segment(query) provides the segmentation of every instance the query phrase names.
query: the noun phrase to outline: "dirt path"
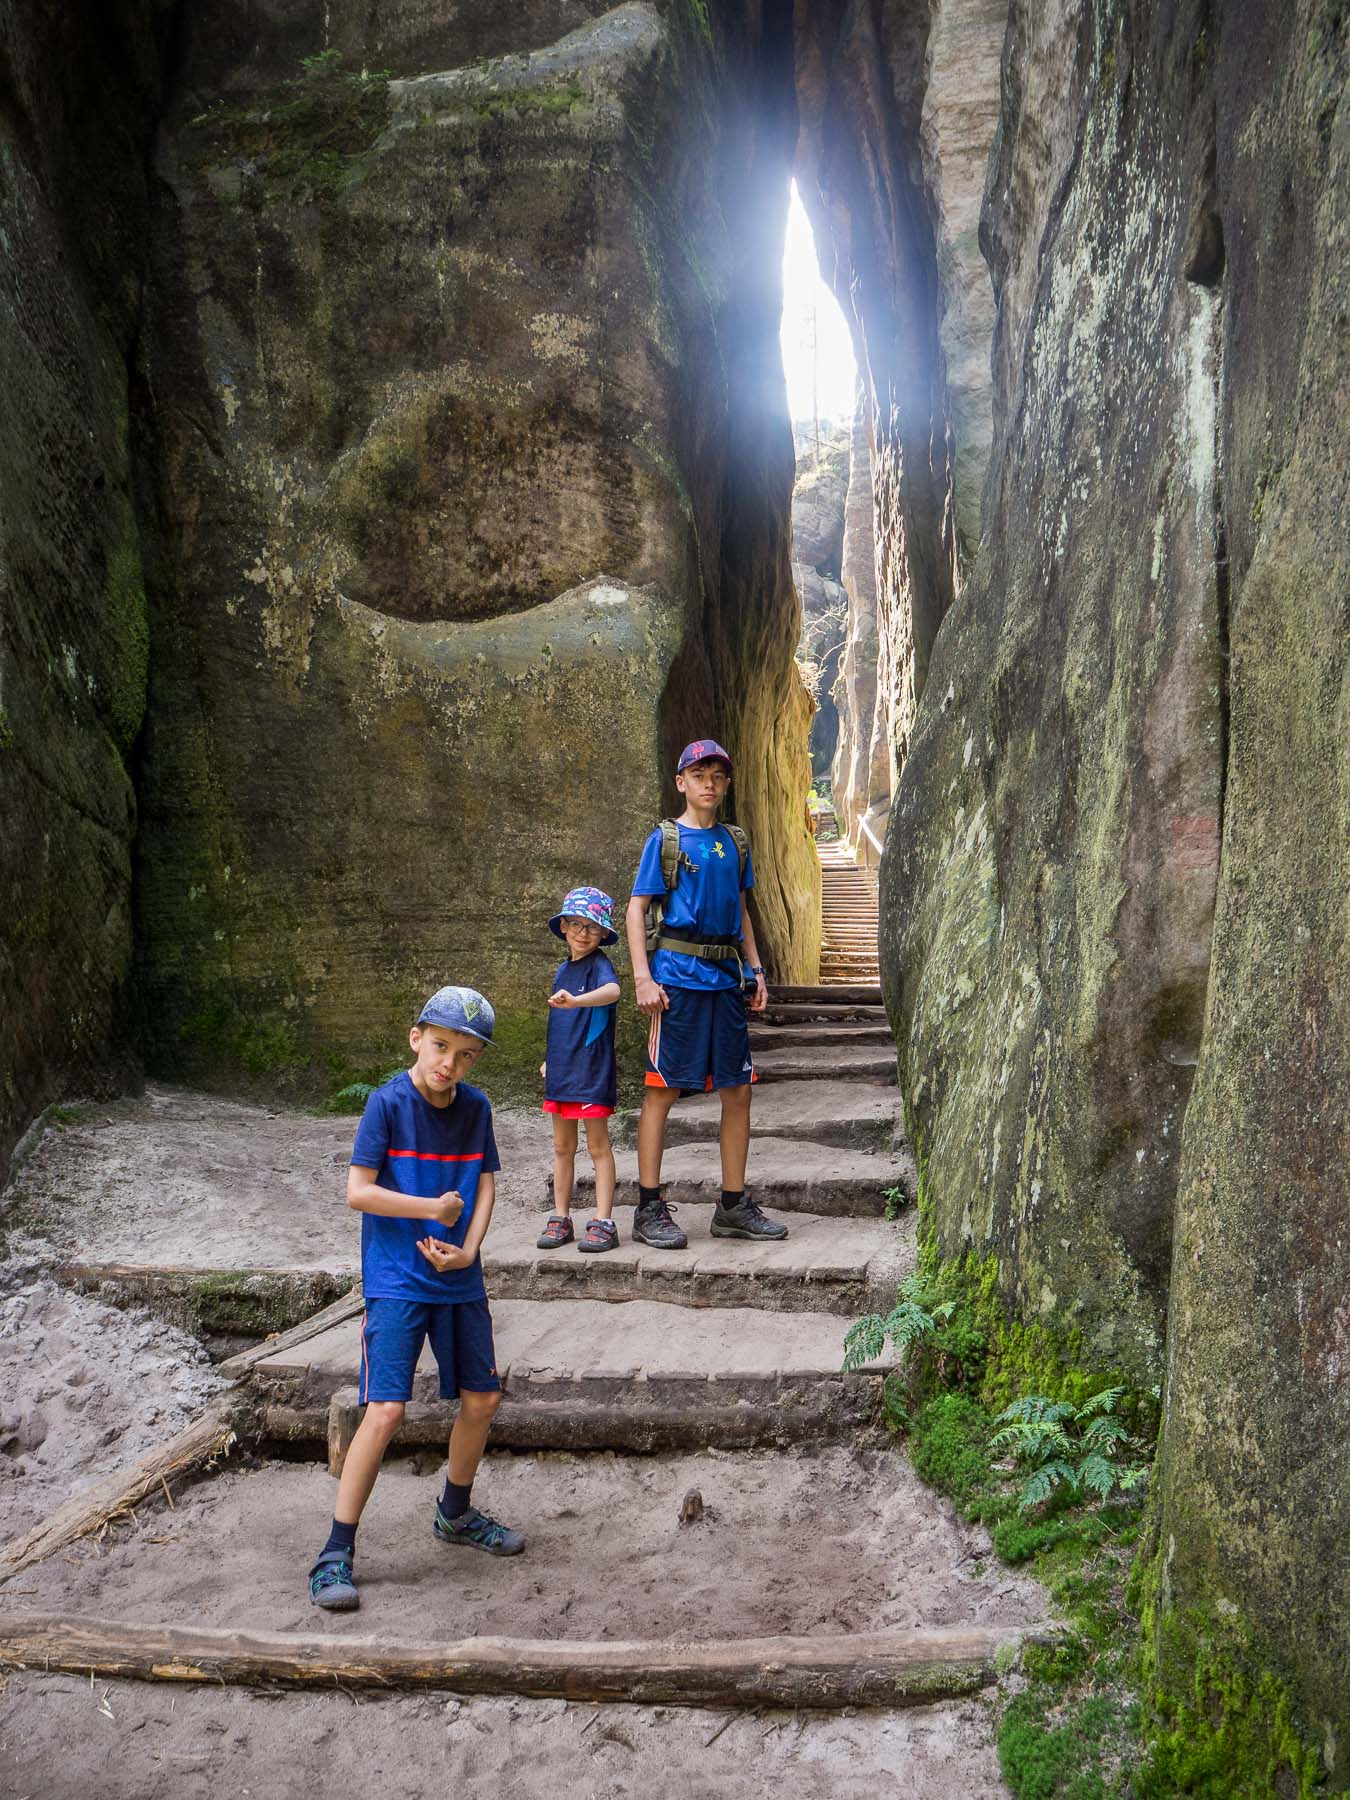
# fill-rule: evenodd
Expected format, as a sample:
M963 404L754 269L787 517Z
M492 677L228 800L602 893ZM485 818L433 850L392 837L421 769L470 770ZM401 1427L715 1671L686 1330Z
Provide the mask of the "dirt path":
M912 1254L912 1227L878 1218L881 1186L910 1179L893 1095L874 1065L849 1078L828 1033L873 1029L874 1000L845 1004L796 993L757 1032L756 1058L789 1071L757 1094L751 1176L793 1229L783 1246L725 1245L706 1234L718 1160L705 1101L677 1108L672 1136L689 1251L665 1257L628 1244L614 1257L541 1256L531 1242L546 1201L548 1141L537 1114L498 1112L505 1174L487 1260L508 1399L475 1495L530 1536L528 1555L508 1564L439 1549L428 1530L443 1454L431 1448L391 1459L361 1530L362 1609L355 1621L315 1614L302 1575L333 1503L324 1446L352 1383L350 1323L259 1363L251 1380L269 1419L285 1419L294 1459L252 1455L27 1571L2 1593L6 1607L166 1626L377 1636L391 1644L457 1637L715 1639L974 1626L1014 1632L1044 1619L1043 1592L995 1563L985 1534L965 1527L879 1432L857 1433L880 1375L839 1376L844 1331L861 1306L884 1300ZM904 1795L971 1800L1001 1794L987 1699L948 1700L902 1712L791 1715L534 1701L229 1692L15 1673L0 1694L0 1792L49 1796L216 1793L224 1761L236 1792L270 1797L322 1779L327 1794L367 1794L374 1782L414 1797L466 1779L518 1795ZM354 1275L356 1232L339 1196L353 1125L155 1089L51 1132L30 1160L10 1206L49 1262ZM86 1481L176 1430L220 1385L195 1341L139 1309L61 1291L15 1238L0 1314L13 1348L7 1468L0 1467L0 1528L14 1534ZM691 1487L704 1497L700 1522L679 1524L680 1501ZM444 1430L430 1406L424 1438Z
M369 1800L373 1793L405 1800L440 1800L457 1793L517 1800L880 1800L998 1800L1005 1795L991 1748L988 1703L979 1699L902 1712L732 1714L684 1708L603 1709L556 1700L346 1697L233 1690L186 1690L133 1682L95 1683L74 1677L17 1674L0 1691L0 1792L17 1800L218 1800L223 1791L246 1800L285 1800L306 1789L328 1800Z

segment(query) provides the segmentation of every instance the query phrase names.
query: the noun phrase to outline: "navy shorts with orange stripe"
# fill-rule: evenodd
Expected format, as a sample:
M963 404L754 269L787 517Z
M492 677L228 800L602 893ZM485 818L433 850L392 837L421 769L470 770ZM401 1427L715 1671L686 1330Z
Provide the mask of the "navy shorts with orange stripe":
M646 1085L700 1092L749 1084L756 1079L751 1058L745 1003L740 986L717 989L666 988L670 1007L652 1018L648 1036Z
M461 1392L500 1392L490 1311L487 1300L434 1303L386 1298L369 1298L361 1330L360 1402L406 1402L412 1399L414 1374L425 1342L429 1340L440 1372L440 1398L453 1400Z

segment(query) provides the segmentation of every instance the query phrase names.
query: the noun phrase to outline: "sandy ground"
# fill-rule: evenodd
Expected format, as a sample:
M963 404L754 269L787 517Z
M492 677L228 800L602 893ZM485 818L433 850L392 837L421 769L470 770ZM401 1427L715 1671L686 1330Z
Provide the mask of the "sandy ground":
M65 1609L132 1619L419 1638L487 1632L565 1636L706 1635L1035 1620L1044 1615L1040 1589L1009 1574L891 1449L655 1457L490 1456L475 1497L529 1535L527 1555L511 1562L435 1545L427 1518L441 1479L438 1455L391 1460L362 1527L359 1556L365 1605L356 1618L324 1618L309 1606L303 1576L330 1517L334 1485L319 1465L246 1462L140 1509L135 1523L73 1546L0 1591L0 1606L26 1612ZM0 1681L0 1793L8 1800L189 1800L222 1792L273 1800L308 1786L338 1800L382 1791L415 1800L459 1786L516 1800L604 1796L914 1797L918 1800L991 1800L1002 1795L985 1699L888 1714L745 1714L505 1700L317 1695L96 1682L15 1672ZM0 1537L20 1532L91 1480L179 1431L218 1385L200 1345L148 1315L59 1290L45 1272L63 1258L222 1267L356 1268L358 1232L341 1196L354 1123L154 1088L143 1098L84 1108L64 1130L48 1132L5 1198L0 1327L7 1377L0 1413ZM536 1112L498 1110L502 1207L538 1211L550 1146L546 1124ZM699 1525L678 1527L679 1501L696 1486L708 1509ZM206 1242L198 1222L204 1193L231 1228Z
M509 1560L436 1543L430 1521L444 1471L436 1455L390 1459L364 1517L357 1549L363 1601L359 1614L324 1616L310 1605L304 1573L326 1536L336 1487L320 1465L274 1462L209 1478L176 1497L178 1509L141 1509L139 1531L79 1545L24 1575L25 1607L37 1611L78 1609L110 1618L239 1629L323 1631L415 1642L478 1635L593 1638L687 1636L712 1639L792 1633L832 1635L856 1629L1033 1622L1045 1617L1042 1590L988 1558L988 1539L920 1485L906 1461L888 1448L860 1452L837 1444L819 1451L714 1453L636 1458L602 1454L489 1455L475 1484L475 1501L527 1534L527 1552ZM705 1517L691 1526L678 1524L681 1501L691 1487L703 1494Z
M0 1341L6 1374L0 1405L0 1542L21 1534L109 1469L129 1463L185 1428L223 1384L197 1341L140 1310L120 1311L91 1298L62 1290L47 1276L33 1274L29 1256L0 1269Z
M346 1172L358 1120L236 1103L213 1096L151 1086L142 1098L74 1108L74 1122L47 1131L5 1196L30 1231L39 1231L70 1258L87 1262L215 1268L280 1267L356 1272L359 1267L359 1220L345 1205ZM539 1211L551 1155L550 1125L541 1112L495 1107L494 1122L503 1169L498 1178L498 1207Z
M865 1800L1007 1800L992 1747L988 1703L979 1699L896 1713L729 1713L676 1708L600 1708L554 1700L354 1697L187 1688L23 1674L11 1676L0 1692L0 1792L10 1800L218 1800L223 1793L246 1800L286 1800L306 1789L329 1800L437 1800L459 1793L496 1800Z

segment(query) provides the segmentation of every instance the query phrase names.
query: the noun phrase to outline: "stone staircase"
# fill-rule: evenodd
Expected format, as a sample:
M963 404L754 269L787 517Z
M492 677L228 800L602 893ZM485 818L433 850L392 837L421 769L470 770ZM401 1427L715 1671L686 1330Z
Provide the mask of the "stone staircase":
M884 1220L888 1188L914 1193L915 1166L902 1134L896 1091L894 1050L875 986L772 989L769 1009L751 1024L753 1052L761 1082L753 1102L749 1187L764 1206L790 1223L788 1239L763 1245L711 1238L708 1225L720 1192L717 1096L689 1096L671 1112L662 1188L691 1240L684 1251L657 1251L631 1241L624 1210L637 1200L636 1155L617 1151L620 1248L601 1257L535 1247L541 1214L510 1214L495 1222L484 1253L507 1397L493 1429L493 1443L521 1448L616 1449L730 1448L834 1437L853 1430L875 1411L884 1365L842 1374L844 1335L859 1313L887 1307L916 1254L911 1214L901 1225ZM268 1435L329 1442L333 1465L339 1464L358 1416L351 1384L359 1325L354 1317L258 1359L252 1372L268 1397ZM444 1434L444 1407L435 1400L435 1367L428 1361L401 1436L431 1444ZM576 1205L584 1211L594 1190L585 1156L578 1159Z
M879 915L876 871L856 865L839 842L817 845L822 872L822 921L821 982L827 984L878 983L880 978L877 945Z
M865 1472L889 1357L845 1373L845 1335L861 1312L886 1310L917 1255L914 1210L884 1219L887 1189L914 1192L914 1164L900 1126L894 1055L876 986L841 984L776 989L752 1026L755 1060L765 1076L753 1099L749 1190L791 1226L785 1241L760 1243L712 1239L708 1223L720 1191L717 1096L688 1096L671 1112L664 1187L690 1240L683 1251L655 1251L631 1241L634 1157L620 1153L620 1248L599 1257L534 1244L549 1195L541 1181L536 1210L519 1190L495 1220L484 1251L504 1398L490 1441L539 1473L531 1532L574 1553L573 1520L604 1522L594 1497L617 1514L669 1493L655 1541L639 1530L633 1555L660 1562L660 1584L737 1627L738 1603L712 1608L710 1584L757 1581L783 1624L719 1638L687 1625L667 1637L624 1632L626 1570L613 1572L613 1606L602 1631L569 1633L564 1619L574 1600L595 1601L594 1574L544 1607L549 1624L510 1638L430 1618L407 1644L389 1626L392 1571L371 1551L371 1591L379 1636L350 1636L339 1620L314 1624L296 1574L296 1499L322 1521L330 1490L290 1473L307 1462L340 1471L361 1417L353 1381L360 1355L362 1297L357 1289L281 1335L241 1351L218 1368L236 1382L229 1418L279 1455L236 1477L250 1492L220 1501L259 1523L257 1590L222 1621L199 1619L197 1552L172 1550L192 1509L179 1502L175 1532L145 1540L180 1572L157 1576L166 1622L144 1625L116 1613L90 1622L84 1586L78 1613L23 1621L0 1648L27 1667L69 1666L169 1679L204 1668L235 1681L401 1686L600 1701L762 1709L936 1706L993 1684L1032 1626L1026 1608L962 1572L972 1556L919 1489L883 1559L902 1556L912 1536L943 1546L948 1576L928 1565L933 1596L915 1608L889 1580L863 1608L828 1592L844 1566L796 1578L791 1548L769 1576L742 1576L743 1555L718 1520L795 1480L810 1487L827 1458L849 1465L838 1502L812 1525L857 1562L856 1537L881 1530ZM398 1441L443 1459L447 1411L430 1354L421 1360ZM516 1576L535 1599L558 1582L544 1547ZM473 1620L507 1577L467 1571ZM960 1752L944 1752L944 1797L962 1793ZM346 1160L325 1121L319 1176ZM390 1469L380 1490L384 1514L400 1493L399 1471ZM222 1416L211 1415L200 1457L219 1448ZM500 1460L488 1473L495 1493L514 1481ZM402 1480L424 1510L427 1482ZM204 1509L199 1537L218 1516ZM191 1630L171 1609L189 1607Z

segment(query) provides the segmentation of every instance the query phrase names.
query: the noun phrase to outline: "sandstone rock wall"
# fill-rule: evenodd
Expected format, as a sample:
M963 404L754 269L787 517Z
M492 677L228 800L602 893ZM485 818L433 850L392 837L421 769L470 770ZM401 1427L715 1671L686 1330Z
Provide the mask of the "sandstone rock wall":
M797 7L797 76L802 109L797 164L800 189L845 315L851 322L870 418L877 564L881 718L876 741L858 746L857 759L898 765L906 754L936 632L979 540L981 499L991 435L988 363L994 307L989 275L978 251L977 224L995 118L1006 5L993 0L910 0L869 8L800 2Z
M861 840L861 822L875 808L881 816L872 820L872 828L883 840L890 799L889 756L891 709L880 676L881 654L870 419L870 404L861 392L850 441L850 470L845 512L842 577L848 603L846 636L835 690L840 726L833 775L834 800L843 840L866 860L865 842ZM874 752L879 739L882 754Z
M139 328L146 202L143 163L158 82L147 8L133 2L37 8L6 2L0 12L0 625L0 1182L16 1139L37 1112L69 1087L104 1091L124 1079L131 934L131 844L136 814L130 767L144 708L148 646L140 546L132 494L128 368Z
M981 554L938 632L900 780L882 874L882 963L923 1181L924 1222L944 1255L995 1254L1011 1312L1046 1329L1077 1363L1166 1383L1153 1700L1185 1737L1270 1706L1265 1670L1291 1678L1295 1706L1342 1787L1346 1771L1346 1387L1347 944L1345 432L1346 19L1327 7L1015 4L982 234L995 282L993 449Z
M1194 1668L1257 1637L1297 1673L1296 1702L1324 1753L1333 1790L1350 1787L1350 1246L1346 1229L1350 1131L1350 558L1347 546L1350 188L1347 20L1326 8L1268 6L1227 11L1205 34L1217 123L1214 184L1196 195L1190 254L1223 297L1220 469L1229 590L1222 844L1207 1009L1181 1151L1169 1317L1168 1406L1160 1464L1163 1481L1155 1623L1159 1689L1184 1730L1195 1730Z
M812 431L798 428L791 518L793 578L803 616L797 658L804 668L816 709L809 734L812 765L817 778L831 776L840 722L833 690L843 649L847 600L840 580L845 508L848 487L851 432L837 425L817 439Z
M290 1073L378 1060L398 1044L419 994L447 978L479 984L501 1004L501 1069L533 1064L553 943L542 927L566 887L585 878L623 896L677 743L712 730L737 757L736 808L758 843L763 949L785 978L814 974L810 848L801 825L807 704L791 660L795 632L785 527L792 462L784 403L754 348L776 296L775 219L762 190L792 120L787 35L753 14L749 22L683 4L428 10L318 6L189 6L159 148L151 384L156 399L159 551L151 585L156 639L141 845L143 977L153 1056L161 1064Z

